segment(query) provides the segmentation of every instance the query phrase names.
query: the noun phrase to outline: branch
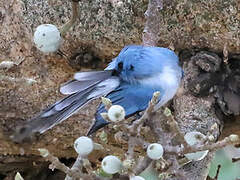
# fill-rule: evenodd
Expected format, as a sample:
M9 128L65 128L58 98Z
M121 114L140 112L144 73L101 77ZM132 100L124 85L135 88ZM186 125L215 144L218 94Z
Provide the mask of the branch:
M159 11L163 9L163 0L149 0L148 7L147 11L145 12L146 22L145 27L143 31L143 35L142 37L143 41L143 45L150 46L156 46L159 39L159 30L160 22L159 17L158 15Z
M217 142L212 144L208 144L200 145L191 146L191 150L186 149L185 148L183 152L184 154L187 153L193 153L195 152L208 150L211 151L215 151L219 149L220 149L229 145L235 145L240 144L240 140L238 136L239 135L235 135L233 134L229 136L224 138L223 140Z
M74 1L72 0L72 16L70 20L60 28L61 37L62 36L64 36L69 29L73 26L77 19L79 14L79 3L78 1Z
M54 156L46 149L38 149L40 153L40 154L46 161L50 161L52 163L49 166L49 168L53 170L55 168L60 170L66 174L67 174L66 180L76 179L92 179L92 176L84 174L81 171L82 163L82 159L78 157L73 166L72 169L71 169L64 164L60 162L58 158Z
M149 156L144 156L146 157L140 158L138 160L137 165L133 170L134 174L139 174L145 170L145 169L151 165L152 160L149 158L147 157Z
M177 139L178 139L180 143L182 143L185 148L188 147L189 147L189 146L185 140L184 138L184 134L181 132L177 122L176 121L170 110L171 109L165 108L164 113L165 117L166 116L168 124L170 125L171 132L175 132L175 137L177 137Z
M82 175L82 171L83 161L82 157L78 156L71 169L71 171ZM68 173L65 179L66 180L73 180L74 179L73 176L69 176Z
M153 96L150 102L149 103L148 107L145 111L141 118L134 121L132 125L127 127L129 133L133 135L135 135L139 126L141 126L147 119L151 119L152 115L154 111L154 107L158 102L160 94L160 92L155 92L153 95Z

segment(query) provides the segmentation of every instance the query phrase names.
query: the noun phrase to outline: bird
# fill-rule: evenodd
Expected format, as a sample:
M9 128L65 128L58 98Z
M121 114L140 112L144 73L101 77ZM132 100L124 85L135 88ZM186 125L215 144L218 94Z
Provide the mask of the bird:
M137 45L128 45L121 50L117 57L115 57L103 71L76 72L73 79L65 83L60 86L60 92L67 96L45 109L30 120L16 132L15 137L16 141L21 141L27 138L31 135L35 133L41 134L58 124L69 117L80 109L89 102L100 97L105 97L110 99L112 103L123 107L127 118L145 110L148 106L148 104L152 97L154 92L159 91L160 95L157 103L154 109L157 109L165 104L174 97L180 84L183 75L183 71L179 64L178 56L171 50L167 48L161 47ZM107 111L102 103L98 107L95 114L95 121L87 134L88 135L92 134L109 123L100 114Z

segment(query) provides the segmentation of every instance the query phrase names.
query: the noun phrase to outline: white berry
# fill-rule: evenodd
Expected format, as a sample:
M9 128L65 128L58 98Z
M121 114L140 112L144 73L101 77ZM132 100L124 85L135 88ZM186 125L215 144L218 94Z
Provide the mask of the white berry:
M122 164L120 159L115 156L111 155L104 157L104 159L103 159L101 164L103 171L104 171L109 174L113 174L118 173L122 168Z
M152 143L154 144L150 144L147 149L147 153L148 157L154 160L156 160L160 159L163 155L163 149L162 145L157 143Z
M145 180L143 177L139 176L134 176L130 177L130 180Z
M116 122L124 120L125 116L125 111L123 107L119 105L113 105L113 107L112 105L108 111L108 116L111 121Z
M201 143L204 138L205 138L207 137L203 134L199 132L189 132L185 134L184 138L187 143L191 146L192 146L198 143ZM208 150L204 151L200 151L195 153L189 153L185 154L185 157L189 159L190 160L198 161L203 159L208 153Z
M58 50L61 43L61 36L59 31L57 27L51 24L43 24L39 26L38 26L34 34L34 42L37 48L41 51L45 53L54 52Z
M79 137L79 138L75 140L74 145L75 150L81 157L85 157L86 156L93 151L94 147L93 141L89 138L85 136L83 136Z

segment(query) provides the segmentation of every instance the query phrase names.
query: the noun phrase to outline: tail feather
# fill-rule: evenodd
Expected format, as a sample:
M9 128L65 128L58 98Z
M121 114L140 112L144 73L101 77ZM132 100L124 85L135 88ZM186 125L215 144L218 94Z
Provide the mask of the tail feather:
M97 71L85 72L81 72L75 73L74 78L75 80L82 81L88 81L92 80L96 81L100 80L105 79L111 76L113 71L111 70L108 70L104 71Z
M60 91L61 93L67 95L75 93L81 91L83 91L92 86L97 84L102 81L110 77L111 76L113 71L112 70L108 70L106 71L100 71L84 72L80 72L76 73L75 72L74 79L67 82L62 85L61 84Z
M61 111L63 110L75 102L79 102L79 103L85 100L85 101L89 100L85 97L89 95L89 91L90 93L94 88L95 87L91 87L89 88L84 91L78 92L67 97L60 101L59 103L55 104L54 109L57 111Z
M61 93L65 95L68 95L73 94L80 91L83 91L90 87L99 83L100 81L101 80L94 81L96 80L80 81L76 80L72 80L65 83L66 84L61 85L60 90Z
M42 119L38 119L39 123L35 128L36 128L37 132L42 133L43 133L57 124L63 121L69 117L78 110L84 106L82 105L86 105L87 102L91 100L85 98L78 101L73 102L70 106L68 106L62 110L60 111L55 111L57 112L53 115ZM32 123L35 125L36 125L36 123ZM44 122L45 120L45 124ZM42 125L39 125L40 124Z
M44 110L38 115L29 121L18 129L12 139L17 142L21 142L26 139L29 138L36 133L43 133L57 124L61 122L69 117L80 109L91 100L101 97L106 95L113 90L119 85L119 79L116 77L109 77L108 79L104 79L100 82L96 82L83 90L79 86L80 91L69 95L61 100L52 105Z
M92 88L87 91L83 93L83 92L76 93L71 99L72 99L71 103L69 105L69 101L67 101L70 97L67 97L56 103L43 111L38 115L35 117L31 119L24 125L20 127L19 128L14 135L13 139L17 142L21 142L26 139L29 138L36 133L43 133L57 124L61 123L63 121L69 117L76 112L91 100L86 97L91 93ZM61 110L56 109L56 106L61 104L64 108L60 109ZM66 99L67 102L65 102Z

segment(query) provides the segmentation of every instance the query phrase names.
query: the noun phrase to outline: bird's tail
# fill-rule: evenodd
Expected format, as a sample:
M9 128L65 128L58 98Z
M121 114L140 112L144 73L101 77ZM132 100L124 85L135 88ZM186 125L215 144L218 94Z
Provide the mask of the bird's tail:
M35 134L39 134L43 133L57 124L61 122L69 117L76 112L86 104L93 99L106 95L114 89L119 85L119 79L111 75L111 71L98 71L94 72L88 72L76 73L74 77L75 79L70 81L66 83L60 88L60 92L64 94L69 95L68 96L58 101L49 107L44 110L35 117L26 122L27 123L18 128L13 136L13 140L17 142L21 142L26 139L31 138Z

